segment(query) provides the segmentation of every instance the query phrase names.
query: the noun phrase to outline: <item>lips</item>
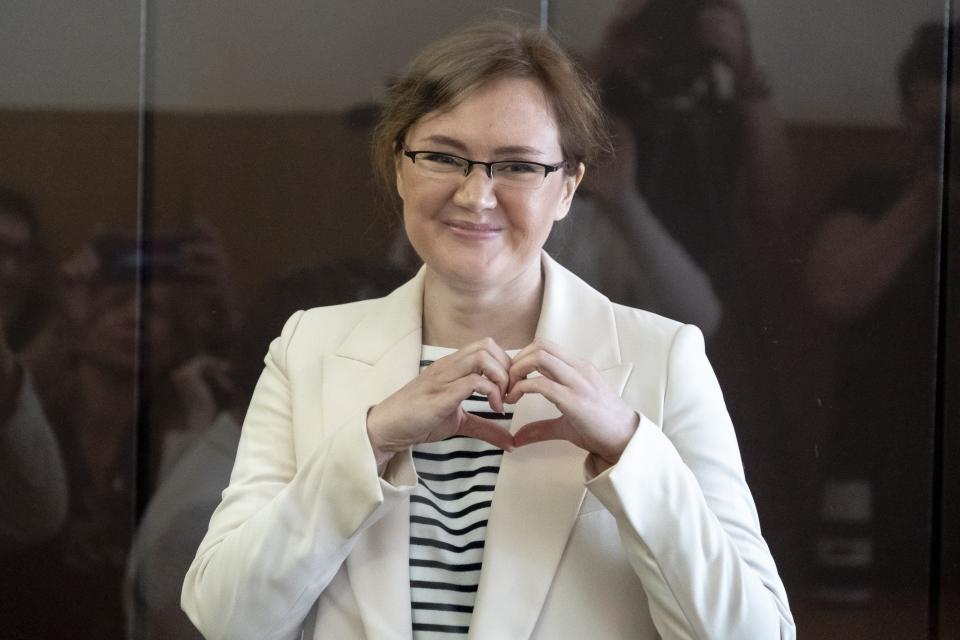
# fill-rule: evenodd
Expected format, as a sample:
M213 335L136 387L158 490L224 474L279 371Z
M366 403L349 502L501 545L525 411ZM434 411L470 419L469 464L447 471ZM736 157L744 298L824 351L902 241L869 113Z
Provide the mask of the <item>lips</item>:
M502 226L492 223L478 223L460 220L448 220L443 223L457 234L478 237L489 237L497 234L502 230Z

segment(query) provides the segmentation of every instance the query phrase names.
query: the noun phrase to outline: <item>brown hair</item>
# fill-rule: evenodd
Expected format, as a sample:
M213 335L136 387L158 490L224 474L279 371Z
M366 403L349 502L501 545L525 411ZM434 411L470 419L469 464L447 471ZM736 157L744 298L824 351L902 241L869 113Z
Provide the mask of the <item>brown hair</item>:
M526 24L498 20L478 24L459 31L430 45L415 58L405 73L390 85L372 140L372 156L375 169L389 193L394 192L397 145L409 128L423 116L435 110L452 108L480 87L500 78L529 78L539 83L553 109L560 135L560 143L568 171L575 172L579 163L590 164L599 152L610 149L604 126L602 112L594 84L569 54L548 34Z

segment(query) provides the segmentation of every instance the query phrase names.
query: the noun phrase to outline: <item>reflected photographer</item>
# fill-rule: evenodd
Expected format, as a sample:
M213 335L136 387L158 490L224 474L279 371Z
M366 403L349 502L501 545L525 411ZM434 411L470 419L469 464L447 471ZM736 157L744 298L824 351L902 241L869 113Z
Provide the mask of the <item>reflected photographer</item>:
M56 534L65 520L67 508L67 489L59 447L37 395L33 379L21 354L27 347L48 306L44 300L42 271L43 251L40 244L38 225L31 202L19 193L0 187L0 554L32 547L42 543Z
M812 310L832 327L839 341L833 365L835 393L826 413L830 428L820 464L819 531L815 546L815 584L821 599L840 604L863 604L926 588L926 569L914 559L925 555L930 544L924 528L915 525L928 517L928 506L919 497L930 491L926 479L914 471L928 463L934 405L933 386L924 374L936 350L938 229L943 191L956 181L955 164L947 176L942 171L941 153L945 142L956 148L956 127L953 140L945 140L945 105L960 106L960 89L944 83L944 40L948 32L942 24L930 23L917 28L910 46L901 56L898 77L905 137L909 145L898 168L890 169L858 169L842 180L830 196L819 223L805 267L803 292ZM955 40L957 25L950 25Z
M231 317L229 278L222 249L213 234L200 227L187 235L148 235L142 248L123 232L101 232L62 265L54 312L31 344L30 363L44 411L49 417L63 455L69 493L69 512L58 536L9 562L7 576L51 612L45 615L22 616L25 637L69 637L76 629L85 628L95 637L122 638L124 623L120 597L123 572L133 532L133 510L136 481L155 484L164 465L170 466L178 454L178 439L191 422L183 417L191 410L193 384L174 376L189 360L218 349L221 340L231 340L231 325L225 322L217 336L210 320ZM151 456L142 469L135 468L138 424L145 423ZM137 393L149 399L147 413L138 416ZM138 380L140 370L148 374Z

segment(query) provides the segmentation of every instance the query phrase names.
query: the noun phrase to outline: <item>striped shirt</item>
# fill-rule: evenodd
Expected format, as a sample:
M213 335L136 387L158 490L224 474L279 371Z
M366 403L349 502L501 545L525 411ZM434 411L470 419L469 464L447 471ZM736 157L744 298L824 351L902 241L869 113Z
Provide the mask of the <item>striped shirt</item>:
M410 576L413 635L416 640L464 637L468 632L480 576L487 521L503 451L483 441L463 436L456 436L442 441L418 445L413 448L413 461L420 480L410 499ZM496 420L509 430L513 407L506 404L504 414L494 413L484 396L474 394L463 402L464 409L472 414ZM424 345L421 356L421 370L439 358L454 353L454 349Z

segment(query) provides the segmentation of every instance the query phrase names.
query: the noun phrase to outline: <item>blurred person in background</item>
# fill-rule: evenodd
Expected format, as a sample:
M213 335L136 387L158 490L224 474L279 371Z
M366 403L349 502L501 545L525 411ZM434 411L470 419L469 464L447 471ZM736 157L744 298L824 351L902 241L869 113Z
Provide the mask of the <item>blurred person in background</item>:
M772 101L772 88L768 76L755 57L745 14L738 0L622 0L610 21L591 63L601 82L605 108L631 131L637 153L634 165L636 186L671 233L721 287L722 296L733 283L727 281L738 250L749 250L745 262L774 256L796 224L792 217L794 182L793 160L782 121Z
M779 385L792 384L778 378L775 348L785 292L796 286L795 263L801 256L798 241L808 226L795 212L796 179L792 152L783 122L774 103L772 82L756 56L746 15L740 0L622 0L618 5L591 60L592 70L600 83L607 115L624 126L634 150L632 186L668 237L703 276L699 279L687 277L697 289L706 280L716 303L700 293L700 315L714 318L714 324L706 324L707 350L720 381L737 430L745 469L769 540L788 577L800 563L792 552L798 533L798 514L791 506L799 501L791 428Z
M65 519L67 510L67 488L59 446L38 398L32 377L18 354L28 343L47 310L43 294L42 270L44 257L32 204L24 196L0 186L0 555L39 544L56 534Z
M191 399L180 397L190 386L178 385L173 375L188 359L220 348L221 340L230 340L233 314L225 257L215 237L203 228L184 234L148 235L142 248L131 235L102 232L62 266L58 298L49 319L34 340L30 356L40 398L52 424L63 455L69 492L69 511L59 535L6 563L2 588L18 590L18 611L5 612L4 629L10 638L70 638L79 630L91 638L123 638L122 576L132 537L137 482L154 483L179 434L190 422L183 417ZM138 435L149 437L149 460L137 465ZM220 395L228 393L214 367L203 372ZM214 325L211 315L224 321Z
M911 151L897 170L857 170L841 182L827 202L805 264L804 295L810 307L834 326L838 334L833 401L826 409L831 427L829 438L822 446L821 532L816 552L820 595L837 602L864 602L876 596L879 588L921 592L926 586L925 563L916 561L927 547L928 504L920 497L930 494L929 480L915 470L927 467L932 443L934 390L925 371L933 372L936 343L938 256L938 226L945 183L955 184L956 166L951 163L951 175L943 175L942 152L945 142L954 150L960 142L959 127L952 127L953 138L945 141L945 103L955 112L960 103L960 89L945 83L944 45L948 30L941 23L922 24L899 62L898 85L904 125ZM956 47L957 24L950 26Z
M637 152L631 133L622 120L611 118L613 153L600 158L595 169L587 174L571 205L570 214L556 223L544 248L549 254L596 289L618 303L641 308L697 326L708 340L715 333L722 318L722 306L714 291L708 275L670 234L639 191L635 179Z

